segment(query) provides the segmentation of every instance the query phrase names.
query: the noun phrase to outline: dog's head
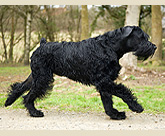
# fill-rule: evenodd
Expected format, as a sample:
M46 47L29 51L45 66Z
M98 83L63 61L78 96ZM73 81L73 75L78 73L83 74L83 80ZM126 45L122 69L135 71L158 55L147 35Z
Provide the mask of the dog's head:
M152 57L155 52L155 51L157 47L147 39L149 39L149 37L140 27L134 26L127 26L120 29L122 29L122 34L123 32L122 36L124 41L122 42L126 45L123 46L127 52L134 52L134 56L135 55L145 60L149 57L151 56Z
M154 56L153 55L157 47L147 39L149 39L149 37L140 27L134 26L127 26L115 30L114 33L115 33L116 41L117 42L114 47L118 52L121 56L126 53L129 52L134 52L134 56L135 55L145 60L150 56Z

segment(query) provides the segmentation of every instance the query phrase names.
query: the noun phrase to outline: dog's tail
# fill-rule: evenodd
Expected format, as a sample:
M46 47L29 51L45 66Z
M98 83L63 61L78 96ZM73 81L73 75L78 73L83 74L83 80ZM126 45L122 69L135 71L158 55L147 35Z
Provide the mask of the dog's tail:
M7 99L5 103L5 107L9 106L17 100L25 91L30 90L31 86L32 86L32 82L33 78L32 79L32 74L30 74L28 78L24 81L20 83L17 82L12 85L11 86L11 90L9 90L8 98Z

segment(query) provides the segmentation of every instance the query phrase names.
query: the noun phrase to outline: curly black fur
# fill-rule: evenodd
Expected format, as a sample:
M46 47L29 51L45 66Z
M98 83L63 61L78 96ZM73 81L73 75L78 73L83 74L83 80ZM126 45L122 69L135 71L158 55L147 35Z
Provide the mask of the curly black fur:
M20 97L22 94L30 89L32 84L32 78L31 73L29 76L24 82L20 83L17 82L12 85L11 86L11 90L9 90L8 97L5 103L5 106L9 106L10 105L15 101L16 101L16 99Z
M119 97L125 102L132 111L139 113L143 111L143 109L141 105L137 103L137 99L132 93L130 89L121 84L114 83L114 81L118 76L121 67L119 64L119 60L125 53L130 52L134 52L135 55L142 57L145 59L154 54L156 47L155 45L148 41L149 36L145 33L138 27L134 26L126 26L128 27L123 27L96 37L87 39L79 42L47 42L43 37L40 43L40 47L35 50L31 58L31 68L32 72L28 79L21 83L17 83L12 86L12 91L10 92L5 104L5 106L11 105L18 97L22 95L25 91L30 90L27 95L23 97L25 106L28 110L31 116L36 117L41 117L45 115L34 107L34 101L38 98L43 98L46 94L47 90L51 88L50 84L54 81L53 78L53 74L68 77L68 78L86 85L94 85L100 93L106 114L113 119L125 119L126 117L125 112L119 112L115 109L113 107L112 95Z

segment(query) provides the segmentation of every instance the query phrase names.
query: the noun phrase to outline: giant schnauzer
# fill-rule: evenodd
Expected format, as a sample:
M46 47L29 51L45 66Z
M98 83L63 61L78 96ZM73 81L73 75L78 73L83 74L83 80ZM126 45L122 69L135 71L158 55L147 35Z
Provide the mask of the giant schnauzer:
M134 52L134 55L138 56L143 58L144 60L153 55L157 47L148 40L149 36L140 28L136 26L126 26L106 33L93 38L91 38L78 42L47 42L43 37L40 42L40 46L34 51L31 57L31 73L27 79L23 82L11 85L11 89L8 96L4 106L9 106L19 97L26 91L30 90L27 95L23 96L25 106L29 112L30 116L35 117L42 117L45 115L41 111L36 109L34 105L35 98L41 98L45 96L47 91L52 88L53 74L68 77L68 78L86 85L92 85L96 87L100 94L106 114L112 119L120 120L126 118L125 112L120 112L113 107L112 94L122 99L128 106L133 112L141 113L143 110L142 106L137 102L137 98L133 95L130 89L121 84L116 84L114 81L118 76L121 67L119 64L119 60L125 53L130 52Z

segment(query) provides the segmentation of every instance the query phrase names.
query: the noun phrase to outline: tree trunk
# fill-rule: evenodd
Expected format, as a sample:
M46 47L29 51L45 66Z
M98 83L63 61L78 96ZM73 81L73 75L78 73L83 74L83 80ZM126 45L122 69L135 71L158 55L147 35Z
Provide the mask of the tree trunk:
M151 64L156 65L160 65L162 58L162 19L161 6L159 5L152 5L152 41L157 47L157 49L153 57L152 61L153 63Z
M128 5L127 8L126 13L125 26L137 26L139 25L140 9L141 6L139 5ZM127 67L131 67L136 68L137 66L137 57L135 56L131 53L128 53L124 55L120 60L121 65L126 68ZM124 72L124 68L121 72L122 75Z
M81 40L83 40L89 38L89 27L88 14L87 5L82 5L81 8L82 6L81 15Z
M53 18L52 15L53 10L52 12L53 8L51 6L45 5L44 7L46 11L47 17L46 21L47 19L46 29L48 30L46 32L48 37L50 41L54 41L54 36L55 28L54 30L55 25L54 27L55 23L54 25L53 20L54 16Z
M24 65L29 65L29 61L30 47L31 32L31 25L32 17L30 12L27 12L27 16L26 29L26 39L25 50Z
M76 29L77 33L77 34L75 38L76 40L74 41L80 41L80 40L81 32L80 34L81 27L80 29L81 25L80 27L81 21L81 14L80 13L82 12L79 12L79 7L77 5L77 12L78 16L77 23L77 31Z
M15 26L14 19L15 21L14 16L14 11L12 11L12 16L11 20L12 18L11 23L11 35L10 42L9 55L9 62L11 62L12 64L13 60L13 53L14 39Z
M72 29L76 26L75 23L73 15L74 17L73 13L74 15L73 10L73 5L70 5L69 8L70 8L69 17L70 19L68 23L69 23L68 31L70 36L70 41L74 41L74 34L73 36L74 30Z
M26 49L25 51L26 47L26 29L27 21L27 17L24 17L24 52L22 60L24 60L25 56L25 55Z
M0 27L2 40L3 45L4 49L5 62L6 60L7 62L7 46L5 40L4 27L3 22L4 12L2 12L0 19Z

